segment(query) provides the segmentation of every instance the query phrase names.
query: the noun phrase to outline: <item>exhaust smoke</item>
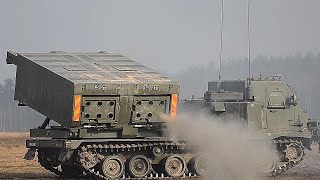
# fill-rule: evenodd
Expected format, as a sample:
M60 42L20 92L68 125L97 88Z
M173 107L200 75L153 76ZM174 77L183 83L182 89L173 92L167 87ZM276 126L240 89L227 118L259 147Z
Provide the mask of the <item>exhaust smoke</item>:
M166 119L170 134L173 139L179 139L184 138L191 142L190 143L198 148L197 150L206 161L206 174L205 179L209 180L214 179L230 180L259 179L259 174L263 171L260 169L267 171L272 168L276 155L272 149L271 143L262 135L257 132L253 132L252 128L248 131L247 125L246 125L238 119L225 121L216 117L211 117L198 113L180 113L175 120L162 116L162 118Z

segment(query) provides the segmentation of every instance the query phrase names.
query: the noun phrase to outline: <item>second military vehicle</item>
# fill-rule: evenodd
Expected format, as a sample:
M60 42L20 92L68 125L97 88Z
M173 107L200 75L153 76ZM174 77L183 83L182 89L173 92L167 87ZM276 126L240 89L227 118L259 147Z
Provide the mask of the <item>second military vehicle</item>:
M298 106L298 99L296 94L292 88L283 80L281 76L272 76L265 78L259 77L246 80L230 81L214 81L208 83L208 90L204 95L205 106L210 109L211 113L227 120L242 119L249 129L252 128L261 132L273 142L279 155L279 160L264 170L273 175L283 172L301 162L303 158L305 148L310 149L311 142L311 135L307 128L307 123L309 119L309 115Z
M247 79L248 80L213 81L208 83L208 89L205 93L201 104L201 99L189 99L182 105L188 108L196 106L201 106L215 116L217 116L226 121L234 120L239 121L247 127L249 131L254 130L260 132L265 135L266 139L272 141L279 156L278 160L272 162L264 167L263 171L271 175L276 175L289 169L302 161L305 148L311 150L310 146L312 142L310 131L308 131L307 123L309 120L309 115L298 106L298 99L296 94L293 89L283 80L281 76L272 76L264 78L260 77Z
M122 55L103 52L95 53L68 53L62 52L40 53L23 53L7 52L7 63L17 65L15 96L15 100L19 101L19 105L32 108L47 117L42 125L35 129L30 130L30 139L25 143L29 150L24 158L33 159L37 151L39 162L44 168L64 177L75 178L85 175L103 179L141 179L153 177L162 178L181 177L187 174L194 177L204 174L201 158L194 154L185 140L174 140L170 139L165 127L165 122L158 115L165 114L175 117L176 113L180 84ZM48 127L51 119L59 124Z

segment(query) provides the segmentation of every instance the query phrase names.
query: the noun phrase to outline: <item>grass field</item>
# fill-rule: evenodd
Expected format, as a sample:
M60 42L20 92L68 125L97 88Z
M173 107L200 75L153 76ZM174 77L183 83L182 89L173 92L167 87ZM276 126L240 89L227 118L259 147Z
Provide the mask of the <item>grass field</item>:
M18 132L20 133L12 132L14 133L8 132L0 132L0 179L39 179L39 177L46 179L49 178L54 178L55 176L41 167L40 166L37 161L37 159L30 161L22 159L27 150L25 146L25 140L28 138L29 134L28 132Z

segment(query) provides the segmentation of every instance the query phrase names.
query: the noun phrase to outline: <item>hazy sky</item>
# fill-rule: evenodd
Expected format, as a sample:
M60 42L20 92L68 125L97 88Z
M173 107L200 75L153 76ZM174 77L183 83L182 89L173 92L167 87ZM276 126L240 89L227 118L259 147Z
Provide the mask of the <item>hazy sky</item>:
M103 0L99 1L61 0L50 1L40 0L0 0L0 80L8 77L12 77L14 73L14 68L9 68L5 63L6 51L11 50L19 52L47 52L52 50L73 51L96 51L103 50L120 53L156 69L170 73L182 70L195 65L205 65L211 61L218 62L219 56L220 0ZM298 52L304 53L308 52L320 53L320 0L251 0L252 50L252 55L281 56L293 55ZM245 57L247 53L246 12L246 0L225 0L224 58L232 58Z

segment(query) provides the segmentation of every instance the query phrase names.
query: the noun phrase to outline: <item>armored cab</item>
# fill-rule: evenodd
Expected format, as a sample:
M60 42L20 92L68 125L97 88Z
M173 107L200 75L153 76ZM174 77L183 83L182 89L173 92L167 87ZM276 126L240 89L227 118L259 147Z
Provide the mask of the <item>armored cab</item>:
M302 160L304 153L303 149L306 148L310 149L311 139L311 135L307 128L307 123L310 116L298 106L298 99L296 94L292 88L283 80L281 76L272 76L265 78L259 77L246 80L224 81L214 81L208 83L208 90L204 95L204 105L210 113L227 121L239 121L250 130L257 130L262 133L274 143L279 154L279 161L274 165L270 165L267 171L274 175L284 171L298 163Z
M40 164L45 168L59 175L66 177L77 177L85 174L104 179L133 178L143 178L157 174L159 175L177 177L182 176L186 171L186 166L192 163L189 173L202 174L197 169L197 164L193 163L195 158L192 153L186 156L186 148L187 144L184 140L172 141L166 132L165 123L158 115L165 114L175 117L176 113L179 90L179 83L168 78L122 55L103 52L95 53L68 53L62 52L40 53L23 53L7 52L7 63L17 65L15 96L15 100L19 101L19 105L30 107L47 117L42 125L35 129L30 130L30 139L25 143L29 149L26 159L32 159L37 151ZM48 127L49 122L52 118L58 125ZM177 164L178 169L169 165L173 162Z

